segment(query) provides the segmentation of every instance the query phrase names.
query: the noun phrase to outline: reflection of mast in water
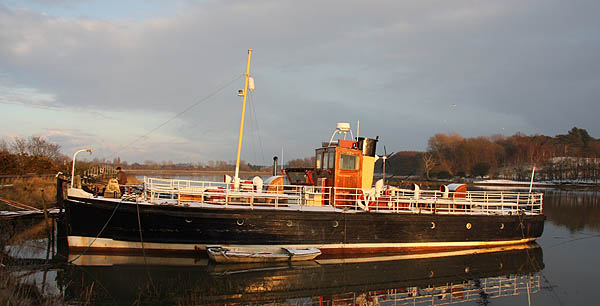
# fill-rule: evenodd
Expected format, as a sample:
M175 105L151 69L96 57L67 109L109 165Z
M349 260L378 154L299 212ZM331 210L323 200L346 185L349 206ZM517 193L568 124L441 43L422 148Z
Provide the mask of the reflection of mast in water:
M179 258L148 258L146 267L142 257L86 255L74 262L81 267L67 267L63 275L65 283L71 284L66 290L66 302L75 301L93 286L104 290L94 291L94 299L100 304L103 300L113 303L116 298L121 304L142 303L140 296L152 301L158 301L162 304L208 304L235 303L254 304L269 303L303 305L341 305L362 304L401 305L445 305L471 301L486 305L494 298L524 294L528 287L533 294L540 290L540 277L538 273L543 267L543 253L537 243L493 248L421 254L410 254L371 258L330 258L308 262L273 264L269 265L259 264L215 265L202 260L187 260ZM147 288L149 276L157 290L139 293L139 288Z

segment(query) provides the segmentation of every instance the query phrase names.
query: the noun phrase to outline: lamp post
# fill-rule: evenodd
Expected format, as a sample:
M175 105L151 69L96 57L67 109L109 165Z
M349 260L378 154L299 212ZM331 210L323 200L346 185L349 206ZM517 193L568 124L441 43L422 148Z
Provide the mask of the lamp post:
M90 149L83 149L76 151L73 156L72 174L71 179L71 188L74 188L74 183L75 167L75 163L76 157L78 153L86 151L89 152L90 156L92 154L92 150Z

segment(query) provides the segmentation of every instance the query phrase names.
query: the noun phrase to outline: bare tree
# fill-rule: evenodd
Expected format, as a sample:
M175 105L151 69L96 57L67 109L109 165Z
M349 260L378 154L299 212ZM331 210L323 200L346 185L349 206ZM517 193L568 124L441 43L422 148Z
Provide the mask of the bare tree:
M0 152L8 152L9 150L9 145L4 139L0 139Z
M429 176L430 172L433 168L435 165L435 159L433 155L431 153L427 152L422 155L422 156L424 167L424 169L426 173L426 177L429 181Z
M42 137L36 136L32 136L28 138L14 137L11 143L4 142L4 145L0 144L0 151L4 149L2 147L8 148L10 153L23 156L27 155L31 157L43 157L48 159L57 164L60 164L65 157L60 150L60 145L51 142Z
M59 158L61 154L60 151L60 145L50 142L43 138L38 136L33 136L28 139L26 146L27 153L32 156L36 156L45 157L51 160L55 160Z
M11 145L11 153L21 155L23 155L27 153L27 142L26 138L15 137L12 142Z

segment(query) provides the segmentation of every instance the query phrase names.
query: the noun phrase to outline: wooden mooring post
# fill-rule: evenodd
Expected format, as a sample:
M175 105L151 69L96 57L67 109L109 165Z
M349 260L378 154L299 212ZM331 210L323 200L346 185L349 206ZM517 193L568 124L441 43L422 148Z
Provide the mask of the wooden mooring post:
M48 235L48 241L49 245L48 246L46 260L48 260L48 256L51 248L52 250L52 254L54 254L54 217L52 220L52 225L50 225L48 210L45 199L44 190L45 189L41 189L41 194L43 210L46 228L46 231Z

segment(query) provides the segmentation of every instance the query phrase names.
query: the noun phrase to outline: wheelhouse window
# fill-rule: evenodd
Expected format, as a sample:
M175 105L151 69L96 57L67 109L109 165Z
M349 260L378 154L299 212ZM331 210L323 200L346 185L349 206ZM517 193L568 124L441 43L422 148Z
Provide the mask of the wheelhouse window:
M329 155L329 162L328 167L329 169L333 169L335 165L335 151L330 151L328 155Z
M321 151L317 151L316 156L316 163L315 167L316 169L320 169L322 164L323 152Z
M315 168L318 169L333 169L335 164L335 150L327 149L328 148L324 148L316 151L316 155Z
M345 154L341 154L340 157L340 169L349 170L357 170L358 168L358 157L356 156Z

